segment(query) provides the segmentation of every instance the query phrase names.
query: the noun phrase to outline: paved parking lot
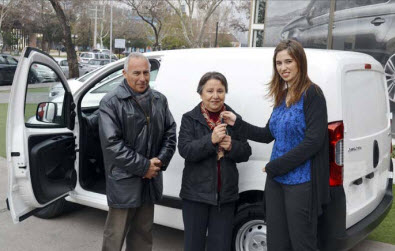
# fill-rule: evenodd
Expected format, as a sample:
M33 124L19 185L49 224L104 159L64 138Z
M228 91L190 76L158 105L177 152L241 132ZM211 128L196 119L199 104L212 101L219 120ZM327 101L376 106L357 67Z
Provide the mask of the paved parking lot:
M99 210L85 207L75 210L55 219L47 220L31 217L21 223L14 225L11 219L9 211L6 209L7 175L6 160L0 157L0 250L9 251L51 251L55 250L62 251L88 251L100 250L101 245L103 228L106 217L106 212ZM154 251L181 251L183 244L183 232L178 230L155 225L154 230ZM364 241L357 246L351 251L395 251L395 246L378 242L368 241Z

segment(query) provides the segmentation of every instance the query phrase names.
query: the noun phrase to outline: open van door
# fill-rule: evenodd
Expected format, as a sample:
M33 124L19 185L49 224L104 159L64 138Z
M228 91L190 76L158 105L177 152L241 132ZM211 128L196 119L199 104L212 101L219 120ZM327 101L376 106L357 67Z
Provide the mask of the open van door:
M39 211L43 207L65 197L76 185L76 173L74 165L76 160L75 138L74 134L75 112L75 105L64 75L60 67L52 57L36 49L28 47L23 51L18 63L12 86L8 109L6 140L6 149L8 172L8 183L7 204L14 222L19 222ZM51 87L60 82L66 90L63 98L57 97L56 101L48 95Z

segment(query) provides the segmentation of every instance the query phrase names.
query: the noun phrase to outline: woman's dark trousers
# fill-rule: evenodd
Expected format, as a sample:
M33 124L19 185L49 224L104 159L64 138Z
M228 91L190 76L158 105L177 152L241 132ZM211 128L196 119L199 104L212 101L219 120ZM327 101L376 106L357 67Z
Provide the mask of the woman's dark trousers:
M317 216L311 208L311 203L312 193L311 182L294 185L285 185L277 182L267 177L265 189L266 205L267 231L268 250L271 251L302 251L317 250Z
M195 202L188 200L182 200L182 207L184 226L184 251L205 251L206 241L207 239L207 251L231 251L231 244L234 214L235 202L223 204L222 203L219 211L218 206L211 205L204 203Z

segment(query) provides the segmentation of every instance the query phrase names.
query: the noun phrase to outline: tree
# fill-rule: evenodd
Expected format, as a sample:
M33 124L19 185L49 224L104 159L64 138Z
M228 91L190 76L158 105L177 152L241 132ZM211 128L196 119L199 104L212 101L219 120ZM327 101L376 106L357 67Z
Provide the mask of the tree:
M100 36L99 34L100 44L101 48L103 48L103 39L107 37L109 34L109 28L105 33L105 25L106 21L105 19L106 9L106 5L103 5L102 8L102 14L100 30Z
M178 17L181 24L184 37L190 47L201 47L202 45L207 23L209 19L214 12L217 8L224 0L175 0L177 1L169 0L165 0L169 5L175 12ZM185 13L183 10L185 6L187 10ZM198 18L194 18L195 14Z
M1 0L0 3L0 30L1 30L3 22L3 21L7 16L10 10L16 6L20 1L21 0Z
M247 32L249 29L249 22L243 22L243 17L246 21L250 19L251 11L251 5L250 1L231 1L231 3L233 10L239 14L237 15L231 15L231 17L228 23L229 27L234 30L240 32ZM260 13L264 13L265 3L267 2L263 1L259 6L259 11ZM264 19L264 14L263 17Z
M8 33L6 35L2 28L3 24L3 20L6 18L10 11L12 9L18 4L20 0L1 0L0 3L0 41L3 45L1 47L1 52L3 52L4 45L9 43L11 40L9 39L10 37ZM7 36L7 38L6 38L2 36Z
M187 47L187 44L183 36L178 36L175 34L171 35L173 36L168 36L163 39L162 44L162 48L166 50L176 49L180 48L184 48Z
M58 20L61 24L63 33L63 37L65 44L67 54L69 69L69 73L71 78L74 78L79 77L79 73L78 62L76 52L73 43L72 44L71 30L69 21L65 14L61 5L60 0L49 0L55 11L57 15Z
M138 16L145 22L150 26L154 34L154 38L155 40L153 44L153 50L159 50L160 48L161 41L164 37L164 26L165 20L168 16L167 6L163 0L152 0L148 1L144 0L122 0L127 4L133 8Z

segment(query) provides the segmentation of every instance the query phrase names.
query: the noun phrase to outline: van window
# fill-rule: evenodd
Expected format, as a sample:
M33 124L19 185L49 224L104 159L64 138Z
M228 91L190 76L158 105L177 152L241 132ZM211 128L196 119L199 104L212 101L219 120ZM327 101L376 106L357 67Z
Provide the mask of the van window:
M90 108L98 107L101 100L105 94L109 92L115 88L120 84L121 84L124 79L122 72L123 68L110 74L99 82L91 89L88 91L82 99L81 106L85 111ZM155 83L157 75L159 71L160 63L155 59L149 59L151 65L150 76L150 83L149 81L150 88L155 89Z
M60 83L61 79L53 69L45 65L37 63L33 63L30 68L28 76L28 82L25 103L24 115L26 127L61 127L65 126L65 121L63 111L63 105L64 95L60 95L53 99L48 98L51 87ZM58 87L63 89L63 93L66 92L62 84ZM36 84L42 84L39 86Z
M388 124L387 94L385 89L385 85L382 73L370 70L355 70L346 72L344 80L343 95L343 107L345 114L345 120L346 130L349 138L353 139L361 137L365 137L379 132L387 128Z
M105 83L96 89L95 89L89 93L107 93L112 90L122 82L124 78L123 76L119 76L115 78L106 83ZM103 82L102 80L101 82Z
M150 59L149 61L151 65L150 74L150 84L156 80L157 75L159 71L159 68L160 66L158 61L153 59Z

